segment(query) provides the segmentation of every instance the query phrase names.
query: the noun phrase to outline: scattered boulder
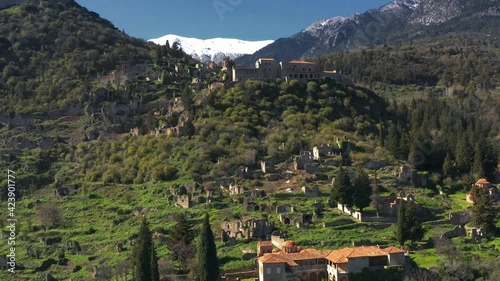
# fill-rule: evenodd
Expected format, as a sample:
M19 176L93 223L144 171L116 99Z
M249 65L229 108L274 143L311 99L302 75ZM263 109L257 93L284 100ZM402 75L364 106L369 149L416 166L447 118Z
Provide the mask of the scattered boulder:
M40 266L34 269L34 272L40 272L48 270L51 266L57 264L57 261L55 259L51 258L44 260Z
M124 251L124 247L123 243L119 242L118 244L117 242L117 250L119 254L121 252Z

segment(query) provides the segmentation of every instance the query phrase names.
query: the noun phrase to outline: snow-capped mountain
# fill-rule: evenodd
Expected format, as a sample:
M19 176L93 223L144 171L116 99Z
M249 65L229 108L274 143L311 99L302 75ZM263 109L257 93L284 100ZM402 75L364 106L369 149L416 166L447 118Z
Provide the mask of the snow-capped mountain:
M180 36L170 34L154 39L150 39L149 41L162 45L166 45L167 40L171 46L176 41L186 54L190 54L193 58L205 63L206 62L214 61L220 63L226 57L233 59L235 59L243 55L252 54L275 41L271 40L257 41L247 41L235 39L224 38L202 39L182 37Z
M427 37L434 37L449 33L464 32L498 32L500 24L500 0L394 0L381 7L360 14L356 14L346 17L337 17L319 20L303 30L288 38L281 38L252 55L246 55L237 59L236 63L240 65L250 65L259 57L270 57L280 60L302 59L306 58L317 57L335 52L344 51L374 45L397 43L402 43Z

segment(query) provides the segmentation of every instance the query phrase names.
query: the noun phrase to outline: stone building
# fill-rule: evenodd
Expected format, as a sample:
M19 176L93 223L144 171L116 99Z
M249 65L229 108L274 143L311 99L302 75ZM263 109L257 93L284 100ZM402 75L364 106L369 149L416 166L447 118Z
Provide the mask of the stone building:
M282 281L295 280L318 281L324 280L349 281L349 273L359 273L365 268L372 270L380 270L387 266L404 266L406 260L405 255L405 251L394 247L382 248L375 246L365 246L349 248L345 248L340 250L327 250L305 249L295 244L294 241L288 240L282 244L282 251L274 250L270 253L265 253L257 258L259 281L266 281L271 280ZM269 251L268 246L264 250Z
M287 62L280 62L282 74L281 75L286 81L293 80L298 80L302 82L306 82L309 80L316 80L320 79L320 74L315 63L309 62L307 61L294 60Z
M109 74L105 75L99 77L100 83L104 85L112 84L113 85L123 85L127 82L129 81L129 75L126 73L121 71L115 70L111 70L113 71Z
M472 185L472 189L477 188L483 189L487 189L488 191L488 195L491 200L496 201L500 199L500 195L496 187L492 186L490 182L483 178L480 178L476 183ZM466 195L466 201L472 203L473 203L473 199L471 195L471 193L470 193Z
M247 66L233 67L232 72L233 82L240 82L249 80L266 81L273 81L279 78L286 80L284 81L297 80L302 82L306 82L310 80L318 80L322 78L328 77L339 80L340 76L334 71L319 71L316 63L299 60L295 60L277 63L273 58L260 58L256 61L255 66Z
M317 161L321 160L322 157L332 157L336 155L336 153L337 153L341 152L337 149L333 147L328 144L323 144L319 146L315 146L313 149L313 159Z
M191 199L188 195L181 195L179 196L178 197L176 203L177 206L187 209L187 208L191 208L193 205L193 203Z
M304 170L306 165L312 165L314 162L313 155L312 151L302 151L299 156L295 157L294 160L294 169L297 170Z
M410 193L406 196L403 190L398 197L393 192L390 196L382 198L383 202L382 206L382 212L387 215L394 217L397 217L399 208L401 201L414 204L416 213L418 214L422 214L423 210L422 206L417 202L416 203L414 195Z

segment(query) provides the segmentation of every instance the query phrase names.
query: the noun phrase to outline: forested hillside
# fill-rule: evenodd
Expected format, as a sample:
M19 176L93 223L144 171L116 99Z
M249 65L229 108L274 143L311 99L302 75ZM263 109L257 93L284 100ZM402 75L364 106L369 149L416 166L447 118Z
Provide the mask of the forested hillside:
M499 255L497 214L490 211L487 223L494 229L474 245L467 236L441 240L442 234L454 228L449 218L453 212L465 212L474 205L464 200L474 182L483 177L494 183L500 172L494 168L500 161L500 100L497 88L499 52L497 37L484 35L475 38L451 36L412 45L390 45L318 58L321 67L336 68L356 83L347 85L328 78L302 83L295 80L229 82L229 71L216 71L193 61L176 44L160 46L130 37L105 20L74 3L55 6L44 1L36 5L27 3L0 10L0 168L16 172L17 275L0 273L1 280L62 280L130 280L133 275L129 261L133 259L142 217L147 216L163 277L193 279L198 265L195 256L203 214L209 214L216 238L218 261L224 274L233 271L254 271L257 241L268 238L270 233L234 239L234 245L224 240L222 222L265 221L307 248L336 249L354 245L403 245L410 253L407 278L423 273L438 280L452 280L459 273L463 280L493 280L499 273L495 258ZM398 238L394 216L379 221L379 207L376 199L405 193L413 194L424 210L417 218L419 237L410 241ZM327 196L342 182L349 185L351 175L355 186L362 180L364 200L353 205L374 221L359 221L335 208L338 196ZM141 69L126 82L120 83L104 76L125 65ZM321 146L330 152L312 160L313 149ZM406 180L401 174L404 168L421 181ZM6 209L7 188L0 192L1 208ZM286 205L291 207L278 215L278 207ZM8 244L1 244L2 251L8 252ZM7 178L1 178L1 186L7 186ZM336 182L337 172L345 178ZM0 218L5 232L5 216Z
M318 62L325 69L336 69L351 77L355 82L378 88L385 84L402 85L437 86L445 87L462 86L467 94L473 94L477 89L491 90L498 86L500 58L500 38L495 34L477 33L468 35L450 35L436 39L419 41L412 44L396 45L387 45L367 48L362 50L349 52L342 52L319 58Z

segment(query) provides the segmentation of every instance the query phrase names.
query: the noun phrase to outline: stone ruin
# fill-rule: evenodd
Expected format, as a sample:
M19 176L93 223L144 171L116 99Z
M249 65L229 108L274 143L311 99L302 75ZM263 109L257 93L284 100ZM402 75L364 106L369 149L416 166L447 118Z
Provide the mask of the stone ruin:
M409 165L402 165L400 168L398 173L397 174L398 182L410 184L414 186L426 187L427 185L427 177L418 173L412 169Z
M456 225L452 230L444 232L440 237L441 239L445 238L449 239L457 237L461 237L466 236L466 230L464 226L462 225Z
M192 182L184 184L184 188L185 188L187 192L194 193L202 191L202 189L200 185L196 182Z
M65 246L64 245L65 250L70 251L72 253L81 252L82 250L80 245L77 241L71 240L69 242L68 240Z
M339 151L333 147L328 144L322 144L319 146L315 146L313 149L313 159L316 161L321 161L322 159L322 157L331 157L336 156L336 155Z
M258 189L254 189L254 190L244 192L244 196L250 198L250 199L255 201L256 199L266 197L266 193L262 190Z
M485 237L486 233L485 232L482 228L472 227L468 227L466 226L465 228L467 233L467 237L470 237L472 243L480 243L483 237Z
M251 179L253 178L253 174L249 169L248 167L244 167L237 170L236 169L235 177L242 179Z
M276 207L276 212L277 214L284 213L293 213L294 211L293 207L289 204L284 204Z
M422 214L423 210L420 204L415 201L414 195L410 193L406 196L405 192L401 190L400 195L401 196L395 197L397 196L393 193L388 197L383 198L383 208L382 212L387 215L394 217L397 217L398 212L401 201L402 200L406 202L411 202L414 204L416 213L418 214Z
M178 206L186 209L190 208L194 205L189 196L187 195L181 195L177 197L176 204Z
M307 198L315 198L319 196L320 194L319 190L319 186L316 185L311 188L309 188L305 186L302 187L302 190Z
M297 155L294 159L294 169L297 170L304 170L306 169L306 165L311 165L314 163L313 154L311 151L302 151L298 157Z
M238 220L228 220L226 217L221 223L221 227L220 238L222 242L228 242L232 238L238 239L259 238L264 238L268 235L271 234L274 229L274 223L268 221L267 218L249 218Z
M464 225L472 221L472 215L471 211L463 211L465 212L460 212L450 213L449 216L450 223L454 225Z
M273 231L271 235L271 241L274 246L279 249L282 249L282 245L288 238L288 236L284 233L280 231Z
M233 196L244 194L245 190L246 189L242 186L235 184L230 184L228 188L229 193L232 197Z
M250 198L249 197L245 197L243 202L244 210L247 212L251 212L262 211L262 208Z
M275 168L274 164L270 161L262 161L260 162L261 168L262 173L266 174L269 173L273 173L275 172Z
M63 186L55 188L53 191L53 197L57 199L61 199L66 196L70 194L74 189L73 187L65 185L63 185Z
M280 214L279 217L280 222L285 225L293 225L299 228L303 227L306 224L311 224L313 216L308 214Z

